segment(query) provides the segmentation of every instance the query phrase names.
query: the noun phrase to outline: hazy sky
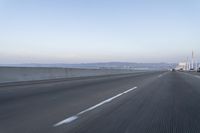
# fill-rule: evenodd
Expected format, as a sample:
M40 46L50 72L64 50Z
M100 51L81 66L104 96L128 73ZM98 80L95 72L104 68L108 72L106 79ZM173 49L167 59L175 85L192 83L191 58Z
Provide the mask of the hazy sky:
M191 55L191 50L195 51L196 57L200 58L200 2L192 0L148 0L144 1L140 0L53 0L0 0L0 63L64 63L97 62L118 61L141 62L175 62L180 61Z

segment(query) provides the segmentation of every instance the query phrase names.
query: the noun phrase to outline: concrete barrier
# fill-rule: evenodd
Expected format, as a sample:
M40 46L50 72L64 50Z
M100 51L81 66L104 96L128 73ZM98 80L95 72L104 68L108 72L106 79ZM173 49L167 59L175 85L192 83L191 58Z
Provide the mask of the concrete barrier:
M55 68L37 67L0 67L0 83L13 82L27 81L42 80L54 79L63 78L83 77L94 76L108 75L117 74L125 74L138 72L139 71L130 70L112 69L86 69L68 68Z

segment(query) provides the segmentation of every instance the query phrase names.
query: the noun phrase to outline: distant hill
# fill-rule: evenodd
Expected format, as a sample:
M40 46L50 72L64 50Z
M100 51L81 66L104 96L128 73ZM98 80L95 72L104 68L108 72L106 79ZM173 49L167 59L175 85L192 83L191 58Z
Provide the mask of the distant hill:
M35 64L37 63L29 64L17 64L7 65L5 64L0 66L9 66L32 67L55 67L72 68L83 68L92 69L90 68L97 69L127 69L144 70L164 70L174 68L178 64L172 63L139 63L121 62L106 62L102 63L89 63L71 64Z

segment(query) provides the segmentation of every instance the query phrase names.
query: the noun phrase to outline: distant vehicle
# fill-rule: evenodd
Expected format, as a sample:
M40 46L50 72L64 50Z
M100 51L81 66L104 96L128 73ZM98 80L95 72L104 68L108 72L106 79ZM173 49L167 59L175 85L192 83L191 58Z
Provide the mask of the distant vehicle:
M183 71L183 68L182 68L178 71Z
M170 70L173 72L176 70L174 69Z
M199 69L198 67L197 72L200 72L200 68Z

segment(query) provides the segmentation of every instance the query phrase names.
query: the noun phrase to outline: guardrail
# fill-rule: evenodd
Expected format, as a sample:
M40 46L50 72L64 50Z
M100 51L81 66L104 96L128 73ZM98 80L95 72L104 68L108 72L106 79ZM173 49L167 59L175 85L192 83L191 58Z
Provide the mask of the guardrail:
M65 78L81 77L96 76L106 75L119 74L125 74L139 72L139 71L132 70L116 69L87 69L69 68L56 68L38 67L0 67L0 83L13 82L27 81L42 80L54 79Z

